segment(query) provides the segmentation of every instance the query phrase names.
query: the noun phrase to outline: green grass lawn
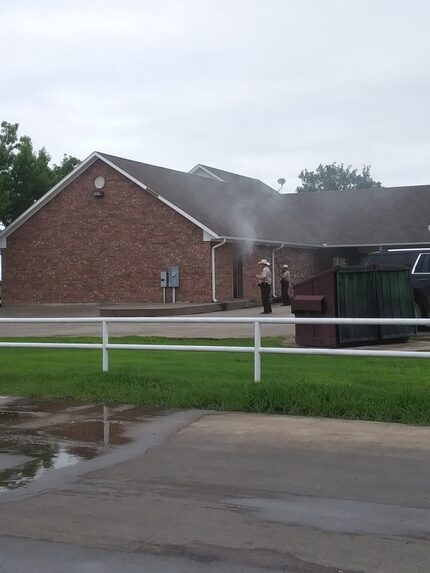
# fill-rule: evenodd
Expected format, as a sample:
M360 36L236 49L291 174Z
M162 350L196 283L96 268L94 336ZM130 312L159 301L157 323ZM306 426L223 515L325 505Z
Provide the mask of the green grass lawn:
M354 357L262 355L262 383L253 383L253 354L153 351L110 351L110 372L101 373L101 350L0 349L0 394L95 401L114 403L122 402L171 407L197 408L331 417L398 422L430 426L430 365L427 360ZM112 337L111 342L198 344L208 344L208 340L135 337ZM252 339L211 340L209 344L253 345ZM281 338L264 338L264 346L281 346ZM71 338L28 338L24 341L65 341ZM99 342L96 337L74 338L76 342Z

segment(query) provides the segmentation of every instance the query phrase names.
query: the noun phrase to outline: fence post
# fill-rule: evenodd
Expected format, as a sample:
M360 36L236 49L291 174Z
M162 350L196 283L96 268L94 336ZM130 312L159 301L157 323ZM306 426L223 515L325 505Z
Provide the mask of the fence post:
M109 368L109 361L108 350L107 346L109 339L108 326L108 322L104 319L102 322L102 368L103 372L108 372Z
M260 323L257 319L254 324L254 382L256 383L260 382L261 378L261 358L260 354L261 340L261 330Z

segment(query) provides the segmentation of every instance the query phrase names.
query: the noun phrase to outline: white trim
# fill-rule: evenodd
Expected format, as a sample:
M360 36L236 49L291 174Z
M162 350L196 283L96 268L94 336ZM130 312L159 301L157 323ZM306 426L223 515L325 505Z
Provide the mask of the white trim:
M321 246L325 248L335 248L370 247L383 247L383 246L387 247L394 244L399 245L403 244L408 245L428 245L430 241L422 242L409 242L405 243L399 242L393 242L387 243L381 243L359 244L331 244L323 243ZM406 249L398 249L401 250L408 250Z
M0 237L0 249L3 249L7 247L7 241L6 236L2 237L1 235Z
M223 239L223 241L212 246L211 251L211 266L212 274L211 272L212 294L212 302L216 303L217 302L218 302L216 298L216 265L215 250L220 247L226 244L226 239Z
M283 249L284 248L284 244L281 245L273 249L272 250L272 297L275 298L276 296L276 284L275 263L275 252Z
M421 257L426 256L430 256L430 253L423 253L419 254L412 269L411 274L420 275L426 275L430 274L429 272L416 272L415 270Z
M97 152L95 152L95 154L98 158L117 171L145 190L148 190L148 187L137 179L126 172L126 171L119 167L114 163L109 160L102 155ZM158 193L152 191L153 195L158 197Z
M131 175L126 171L119 167L114 163L107 159L102 155L96 152L96 156L101 160L136 184L137 185L145 190L188 220L203 230L207 232L216 238L219 238L219 235L213 231L193 217L166 199L157 192L152 189Z
M205 172L213 178L221 182L225 182L223 179L216 175L211 171L207 168L201 164L198 164L192 168L189 172L189 174L195 174L196 171L200 169Z
M219 239L219 235L190 215L160 195L155 191L122 169L98 152L94 152L84 160L71 172L6 228L0 235L0 240L4 239L20 226L64 188L67 184L83 171L88 165L93 163L97 159L102 161L118 172L155 197L201 229L206 232L214 238Z
M418 262L420 259L421 258L421 254L419 254L415 262L411 271L411 274L417 274L419 273L415 273L415 270L417 266Z
M50 190L38 200L0 233L0 242L7 237L30 218L35 213L47 203L65 187L70 182L78 176L88 165L93 163L99 155L95 152L93 152Z
M424 247L422 248L416 248L406 249L408 248L402 249L398 248L394 249L389 249L386 251L391 252L411 252L430 251L430 247Z
M219 237L220 236L216 236L210 233L205 230L203 230L203 241L205 242L209 242L215 239L218 239Z
M244 237L224 236L228 241L245 241L257 244L276 245L282 245L297 248L306 248L310 249L321 248L352 248L381 246L387 247L394 244L402 245L402 243L381 243L379 246L374 243L370 244L334 244L320 243L316 244L314 243L298 243L282 241L275 241L268 239L259 239ZM427 245L430 243L428 242L413 242L403 243L406 245ZM430 249L430 247L422 247L424 248L412 249L397 249L402 251L409 250L416 250L420 251L426 248ZM386 249L391 251L395 249Z
M178 213L197 226L208 233L212 235L217 239L221 238L219 235L187 213L163 197L158 195L158 199L170 207Z
M291 247L296 248L320 248L324 245L318 244L297 243L282 241L275 241L268 239L259 239L246 237L222 236L228 241L242 241L251 242L257 244L264 244L268 246L273 245L282 245Z

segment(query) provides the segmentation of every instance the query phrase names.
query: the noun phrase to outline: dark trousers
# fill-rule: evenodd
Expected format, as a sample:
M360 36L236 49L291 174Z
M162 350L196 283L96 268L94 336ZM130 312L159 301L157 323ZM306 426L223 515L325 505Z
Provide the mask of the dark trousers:
M289 282L281 279L281 289L282 301L283 305L289 305L290 303L289 290Z
M268 314L272 312L270 301L270 292L271 288L269 284L265 283L262 283L258 286L260 286L261 292L262 304L264 309L264 313Z

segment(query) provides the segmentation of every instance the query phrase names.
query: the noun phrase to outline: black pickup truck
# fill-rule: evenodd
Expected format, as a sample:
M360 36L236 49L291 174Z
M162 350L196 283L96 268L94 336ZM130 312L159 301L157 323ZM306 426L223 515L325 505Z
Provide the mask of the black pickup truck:
M418 318L425 317L430 317L430 249L411 249L399 250L378 251L369 255L367 265L397 266L408 267L411 272L414 295L415 313Z

